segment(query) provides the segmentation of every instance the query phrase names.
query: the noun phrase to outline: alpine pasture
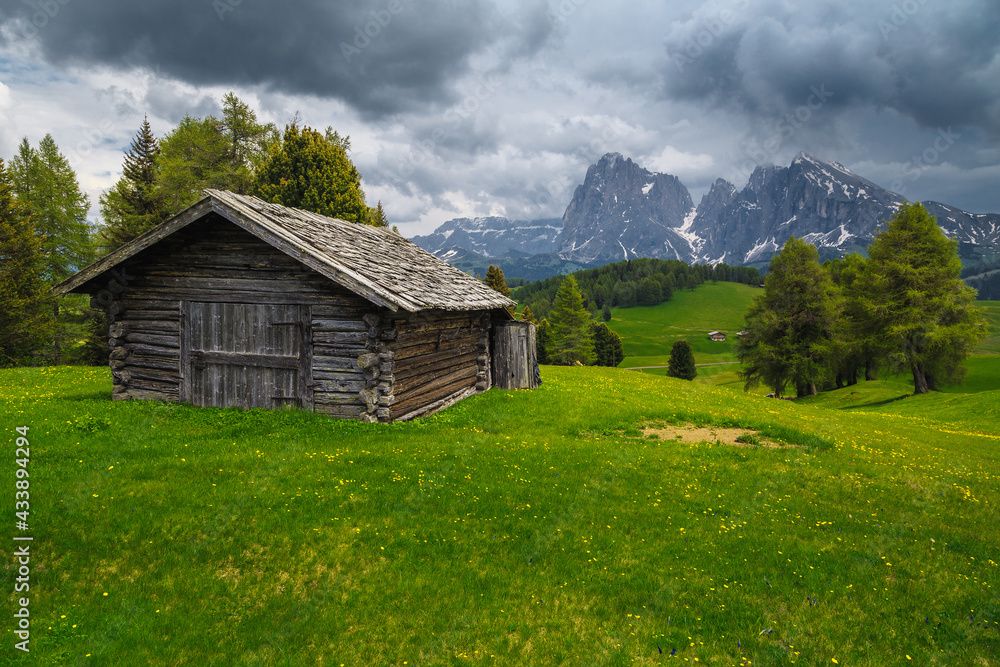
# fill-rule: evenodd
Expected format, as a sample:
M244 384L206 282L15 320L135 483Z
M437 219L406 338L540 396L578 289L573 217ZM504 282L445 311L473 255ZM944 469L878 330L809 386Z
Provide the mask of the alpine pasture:
M967 387L910 398L900 377L864 383L802 401L777 401L724 386L620 369L543 367L541 389L515 392L490 390L432 417L401 424L359 424L296 411L222 410L142 401L111 403L108 370L66 367L0 370L0 394L12 460L17 426L29 426L32 513L31 654L2 653L13 664L54 665L553 665L1000 665L1000 371L994 334L971 360ZM611 324L626 338L626 366L636 358L665 360L675 333L739 330L732 285L704 285L657 308L615 312ZM782 446L731 445L707 440L694 444L644 435L644 428L673 425L744 428ZM692 338L699 364L728 355ZM6 581L15 579L15 560L4 563Z

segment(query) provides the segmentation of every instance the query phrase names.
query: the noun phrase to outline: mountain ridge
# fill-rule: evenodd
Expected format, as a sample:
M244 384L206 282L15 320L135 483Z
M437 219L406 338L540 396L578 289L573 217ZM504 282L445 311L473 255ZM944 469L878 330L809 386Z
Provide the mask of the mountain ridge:
M448 221L429 235L412 240L439 256L459 246L490 258L513 252L536 254L556 253L569 264L600 264L640 257L678 259L691 263L746 265L764 268L792 234L817 246L822 261L854 252L864 253L875 233L905 203L905 198L855 173L843 165L801 153L787 166L757 166L742 189L719 177L695 207L687 188L674 176L650 171L619 153L608 153L588 168L584 181L576 188L561 220L510 221L505 218L461 218ZM957 240L965 278L980 291L981 298L1000 298L1000 214L974 214L943 203L929 201L924 204L946 234Z

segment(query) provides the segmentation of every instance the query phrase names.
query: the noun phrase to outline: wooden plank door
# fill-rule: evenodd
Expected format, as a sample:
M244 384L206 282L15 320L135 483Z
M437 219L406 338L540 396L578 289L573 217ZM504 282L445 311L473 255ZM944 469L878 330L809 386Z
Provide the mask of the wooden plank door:
M182 398L200 406L256 408L276 408L286 406L312 408L310 360L309 307L299 305L196 302L185 302L184 309L181 356L184 375L182 382Z

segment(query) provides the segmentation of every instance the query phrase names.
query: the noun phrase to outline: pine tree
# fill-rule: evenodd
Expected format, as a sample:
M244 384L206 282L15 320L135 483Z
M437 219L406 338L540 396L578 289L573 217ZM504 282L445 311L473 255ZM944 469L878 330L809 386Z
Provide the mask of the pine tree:
M612 317L611 309L609 305L605 304L603 310L602 317L605 322L611 321Z
M596 366L617 367L624 358L623 344L619 335L608 327L606 323L593 323L592 332L596 358Z
M511 291L507 285L502 270L497 266L491 264L483 281L488 287L506 297L510 297ZM513 315L516 307L510 306L505 309Z
M0 310L0 366L10 366L38 361L39 351L49 342L54 328L53 301L44 278L45 259L40 238L36 233L28 212L13 196L13 188L10 175L2 159L0 159L0 296L4 305Z
M743 366L739 374L748 390L762 383L771 388L779 397L790 382L795 386L799 397L817 393L817 384L829 374L830 344L833 334L836 314L831 296L832 286L829 275L818 262L818 253L815 247L791 236L781 251L772 258L763 294L754 299L745 317L747 334L736 343L736 353Z
M858 281L856 305L869 325L875 348L886 352L886 365L894 371L908 370L912 374L915 395L935 389L939 382L960 382L964 373L963 360L985 333L985 323L981 312L974 304L975 292L960 280L961 263L957 253L957 242L946 237L934 219L920 203L903 205L884 230L878 232L868 249L869 259Z
M257 172L252 193L269 202L303 209L352 222L365 223L369 222L369 210L366 205L359 172L349 159L343 145L308 127L300 129L292 123L286 127L280 149L273 151Z
M375 227L387 228L390 226L381 201L379 200L376 207L372 208L370 212L368 224Z
M693 380L697 375L693 350L691 344L685 338L677 341L673 344L668 362L668 368L667 375L671 377L687 380Z
M485 285L496 291L506 297L510 296L511 292L506 283L504 274L501 269L497 266L490 264L484 280Z
M160 151L158 143L152 133L147 117L143 122L132 141L123 163L123 175L111 189L99 198L104 225L100 232L104 251L109 252L132 240L166 219L168 213L158 186L158 173L157 162Z
M543 318L539 324L536 334L536 348L539 364L549 364L554 362L550 358L549 351L551 344L551 326L547 319Z
M548 355L550 362L567 365L571 365L578 362L584 365L593 364L595 359L594 344L590 326L591 318L584 306L583 299L576 281L571 274L564 278L556 295L550 315L551 321L551 343Z
M529 322L538 326L538 322L530 308L531 307L525 306L521 314L520 318L521 320Z

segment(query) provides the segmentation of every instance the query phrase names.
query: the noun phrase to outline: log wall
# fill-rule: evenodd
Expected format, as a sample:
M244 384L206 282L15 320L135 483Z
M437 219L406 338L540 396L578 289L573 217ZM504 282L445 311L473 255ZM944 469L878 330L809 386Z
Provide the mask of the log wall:
M300 304L310 306L311 318L305 341L312 351L311 378L305 378L312 390L307 407L340 418L358 418L368 409L360 390L367 384L363 369L357 366L357 357L368 350L367 326L361 318L375 309L370 302L342 288L250 234L217 216L208 216L131 259L107 287L116 296L106 309L109 319L110 364L114 379L113 399L139 398L178 401L186 398L181 395L181 301L249 303Z
M390 419L410 418L439 405L451 397L464 392L483 391L490 387L489 341L490 317L488 312L477 311L464 313L428 312L395 321L390 340L384 344L393 379L387 412Z
M334 417L386 422L419 415L491 386L490 340L491 318L489 311L396 313L379 307L340 286L219 216L211 214L147 249L87 286L93 294L106 289L116 296L105 308L109 319L110 366L114 377L113 399L189 400L190 383L183 378L191 367L183 334L186 302L304 305L310 323L303 333L306 352L311 353L305 407Z

